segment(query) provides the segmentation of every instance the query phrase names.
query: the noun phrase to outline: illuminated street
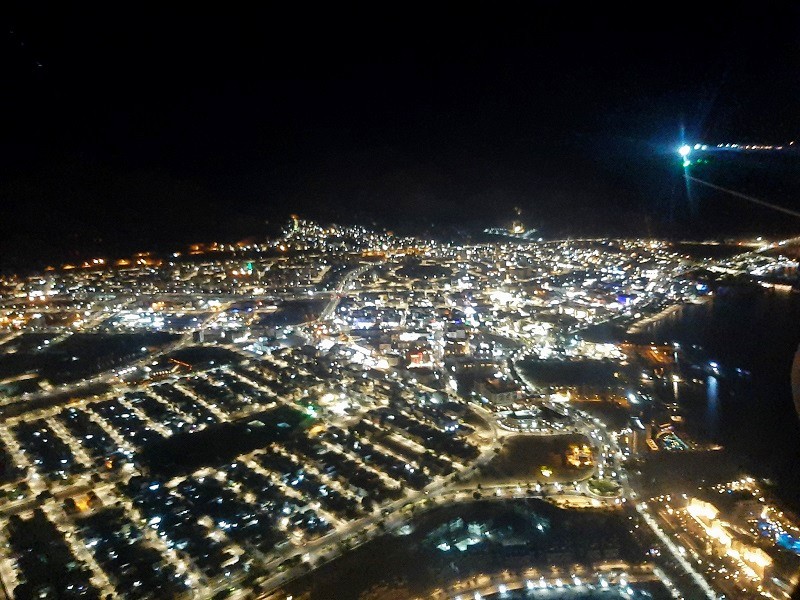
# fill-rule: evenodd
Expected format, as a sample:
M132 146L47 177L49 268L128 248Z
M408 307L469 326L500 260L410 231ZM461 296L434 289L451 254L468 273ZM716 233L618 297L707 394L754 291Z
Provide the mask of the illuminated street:
M57 528L89 577L76 584L117 595L130 594L118 564L90 551L98 536L112 547L123 539L164 576L150 585L188 592L192 581L204 581L209 590L254 586L266 593L391 531L399 531L426 511L483 499L499 502L545 501L563 509L627 514L653 537L648 560L686 594L755 593L776 597L761 573L727 567L738 583L705 568L704 545L683 538L691 531L645 499L628 473L635 457L706 447L683 430L677 398L662 395L688 377L680 371L679 348L586 341L579 332L611 322L630 328L680 304L701 302L713 293L687 275L697 266L667 243L650 240L555 242L456 246L356 229L339 231L296 219L279 239L247 249L248 259L215 256L225 249L206 251L200 264L151 258L141 266L108 267L97 260L84 268L50 271L45 278L4 281L3 315L9 334L4 347L41 355L75 340L76 366L7 381L1 438L8 463L2 512L7 518L44 519ZM15 560L13 537L1 570L7 590L33 575ZM78 344L89 336L103 338L110 354L98 359L83 358ZM327 244L345 234L363 240L367 250L332 253ZM43 314L76 314L76 306L93 317L48 323ZM493 583L470 590L487 597L504 592ZM120 289L120 278L136 281L134 296ZM224 286L212 294L204 289L210 276ZM103 382L106 386L80 396L87 383ZM145 553L144 540L161 548L159 555ZM284 287L287 276L294 278L291 293ZM26 487L18 478L30 472Z
M3 12L0 164L0 600L795 600L800 593L800 66L799 7L787 2L648 6L535 2L531 5L374 5L271 3L265 6L14 3Z

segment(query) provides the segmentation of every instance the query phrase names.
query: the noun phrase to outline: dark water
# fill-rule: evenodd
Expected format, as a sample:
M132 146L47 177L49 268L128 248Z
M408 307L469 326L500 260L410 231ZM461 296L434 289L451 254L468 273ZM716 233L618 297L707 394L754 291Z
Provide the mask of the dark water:
M705 404L694 417L704 419L704 429L739 456L743 467L755 474L772 479L777 483L776 493L796 508L800 507L800 420L791 395L790 374L794 354L800 342L800 294L742 287L720 289L713 300L703 305L688 305L644 329L643 336L654 341L677 341L683 346L694 344L702 346L704 356L717 362L726 370L740 368L749 370L753 376L748 380L735 377L707 377Z

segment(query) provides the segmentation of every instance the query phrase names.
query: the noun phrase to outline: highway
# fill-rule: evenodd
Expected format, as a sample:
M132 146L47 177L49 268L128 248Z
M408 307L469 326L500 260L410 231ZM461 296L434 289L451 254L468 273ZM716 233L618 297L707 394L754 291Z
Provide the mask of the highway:
M324 308L321 312L318 321L328 321L335 313L336 309L341 301L342 295L359 276L373 268L380 263L372 263L368 265L363 265L356 268L347 273L341 280L332 294L331 298Z

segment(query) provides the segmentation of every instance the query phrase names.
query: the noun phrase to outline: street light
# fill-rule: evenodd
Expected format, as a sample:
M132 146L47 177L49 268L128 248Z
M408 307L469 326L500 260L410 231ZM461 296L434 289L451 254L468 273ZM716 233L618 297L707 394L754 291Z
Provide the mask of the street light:
M687 167L691 164L688 158L692 148L688 145L682 145L678 150L679 155L683 158L683 167Z

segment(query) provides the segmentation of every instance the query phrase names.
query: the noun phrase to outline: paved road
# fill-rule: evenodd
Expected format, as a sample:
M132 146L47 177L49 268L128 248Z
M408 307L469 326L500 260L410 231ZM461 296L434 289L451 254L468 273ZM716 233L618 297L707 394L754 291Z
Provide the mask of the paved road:
M503 572L490 575L481 575L450 584L447 590L438 590L428 596L433 600L445 600L459 595L465 598L478 598L521 590L526 590L531 595L535 595L537 590L541 590L542 597L549 598L554 593L565 595L561 597L579 598L590 589L590 585L595 588L613 587L611 582L618 583L617 578L602 577L593 574L575 579L567 575L554 576L534 575L530 578ZM629 567L623 580L627 583L650 582L661 580L653 571L645 569L636 569Z
M377 263L372 264L363 265L352 270L343 277L339 284L333 292L330 300L323 310L320 314L319 321L327 321L334 315L335 311L342 299L342 295L356 278L374 267Z

